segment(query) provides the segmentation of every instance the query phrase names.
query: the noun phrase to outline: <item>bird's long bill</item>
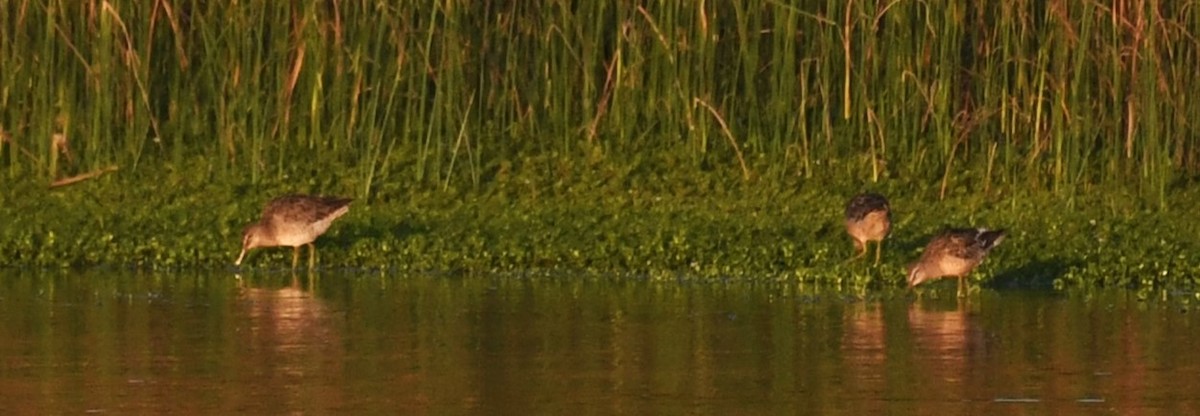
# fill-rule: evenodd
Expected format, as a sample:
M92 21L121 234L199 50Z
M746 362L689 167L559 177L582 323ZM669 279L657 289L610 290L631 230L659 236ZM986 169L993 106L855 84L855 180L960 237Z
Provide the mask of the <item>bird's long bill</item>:
M921 283L924 279L918 276L919 266L913 265L909 267L909 272L906 278L909 290L910 289Z
M245 248L243 248L240 254L235 262L235 266L240 266L240 264L243 260L248 250Z

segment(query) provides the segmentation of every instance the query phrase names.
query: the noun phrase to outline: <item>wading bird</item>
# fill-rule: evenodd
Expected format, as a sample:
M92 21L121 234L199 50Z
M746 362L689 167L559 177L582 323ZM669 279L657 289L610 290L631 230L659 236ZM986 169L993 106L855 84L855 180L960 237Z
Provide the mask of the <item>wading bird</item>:
M315 246L311 243L326 231L333 221L347 212L352 199L346 198L301 195L286 195L272 200L266 205L258 222L244 228L242 250L234 265L240 265L249 250L259 247L290 246L294 249L292 268L296 269L301 246L308 245L310 254L309 269L315 267Z
M907 282L910 289L926 281L943 277L958 277L958 296L965 296L964 287L964 280L984 259L989 252L1005 238L1005 230L990 230L983 228L973 229L965 228L963 229L949 229L936 236L930 241L921 257L915 262L908 266Z
M845 224L847 233L853 238L857 254L851 260L859 258L867 254L867 243L872 241L876 242L876 255L875 262L877 266L880 260L883 239L889 234L891 228L890 207L886 198L881 195L873 193L864 193L851 198L845 209Z

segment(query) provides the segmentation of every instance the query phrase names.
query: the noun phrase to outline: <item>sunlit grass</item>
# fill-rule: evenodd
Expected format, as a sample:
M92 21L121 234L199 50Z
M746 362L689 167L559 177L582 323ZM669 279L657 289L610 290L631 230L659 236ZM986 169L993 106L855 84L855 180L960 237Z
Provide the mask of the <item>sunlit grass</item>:
M652 168L773 181L793 174L808 178L850 177L862 184L889 180L938 181L940 198L955 187L974 183L970 193L1028 187L1069 194L1108 182L1128 186L1161 205L1170 185L1197 172L1196 87L1197 49L1195 3L1081 3L1075 7L1026 1L965 5L955 2L708 2L697 4L577 3L561 1L503 3L330 1L320 3L153 1L7 2L0 9L4 33L0 59L0 125L7 138L0 149L5 176L54 178L114 165L148 173L190 158L210 158L221 175L259 181L306 175L313 167L337 177L332 182L362 198L388 192L398 181L429 189L476 188L515 169L555 176L557 163L608 165L634 176L654 163L670 163Z

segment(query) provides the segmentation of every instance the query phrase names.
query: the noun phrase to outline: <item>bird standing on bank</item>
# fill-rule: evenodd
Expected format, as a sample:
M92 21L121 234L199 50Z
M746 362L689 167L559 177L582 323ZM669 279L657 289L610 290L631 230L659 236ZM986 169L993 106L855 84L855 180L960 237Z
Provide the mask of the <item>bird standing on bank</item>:
M292 268L296 269L301 246L305 245L309 246L310 259L309 264L310 269L315 267L315 246L311 243L326 231L332 222L347 212L352 199L335 197L300 195L286 195L272 200L265 206L259 221L246 227L243 233L243 241L241 253L234 265L240 265L249 250L259 247L290 246L294 249Z
M924 282L943 277L958 277L958 296L964 296L964 280L984 259L991 250L1003 240L1006 234L1004 230L997 230L962 228L964 229L949 229L934 237L928 244L919 260L909 265L907 279L909 289Z
M887 237L891 229L891 213L890 206L886 198L876 193L863 193L851 198L845 209L845 224L847 232L853 239L857 253L851 260L859 258L866 255L868 249L867 244L872 241L876 242L876 255L875 262L877 266L880 260L883 240Z

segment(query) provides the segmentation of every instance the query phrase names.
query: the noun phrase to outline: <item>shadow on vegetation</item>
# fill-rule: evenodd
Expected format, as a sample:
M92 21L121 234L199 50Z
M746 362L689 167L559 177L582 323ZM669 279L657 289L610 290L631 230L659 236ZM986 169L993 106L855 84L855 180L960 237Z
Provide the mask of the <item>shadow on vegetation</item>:
M1083 262L1076 260L1067 260L1060 258L1034 260L1019 267L997 273L987 286L994 288L1052 288L1055 280L1062 276L1071 268L1081 266Z

